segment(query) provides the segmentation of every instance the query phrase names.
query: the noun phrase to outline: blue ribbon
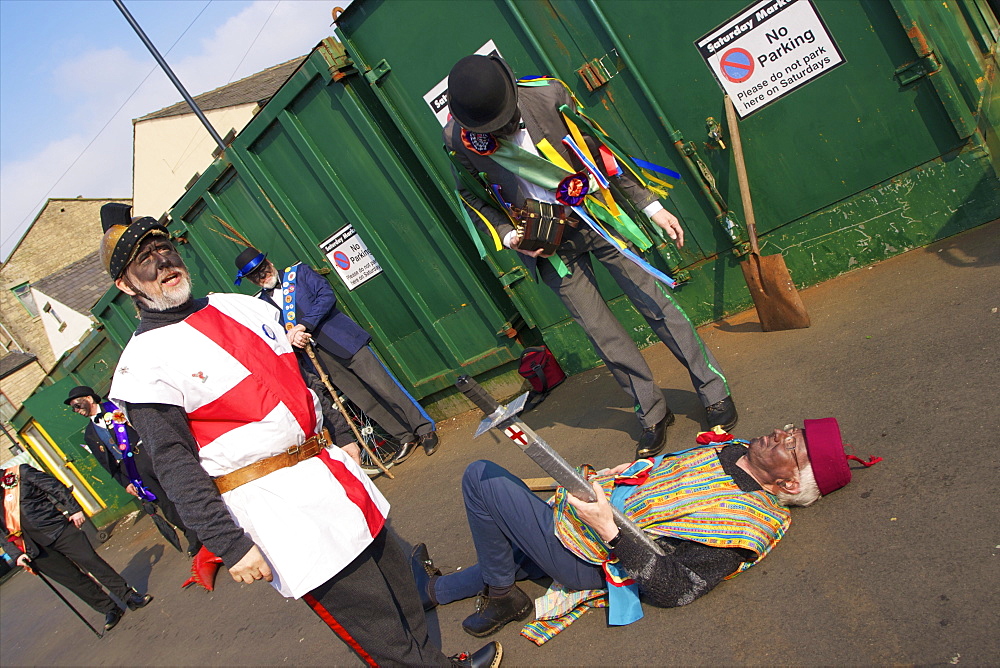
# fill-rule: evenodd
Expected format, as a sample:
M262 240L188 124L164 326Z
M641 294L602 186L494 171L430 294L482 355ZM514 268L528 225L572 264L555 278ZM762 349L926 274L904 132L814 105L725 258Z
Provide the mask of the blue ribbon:
M284 328L289 331L297 325L297 316L295 308L296 300L296 285L297 275L296 266L285 268L282 276L281 289L282 301L281 305L283 316Z
M652 266L644 259L633 252L627 247L622 248L617 241L612 238L603 228L591 218L589 214L583 206L575 206L571 209L589 226L615 247L621 253L648 274L665 284L672 289L676 286L676 281L661 271Z
M261 253L252 259L240 269L239 269L235 278L234 285L237 286L241 285L241 281L245 277L260 265L266 257L266 253Z
M124 466L129 480L136 490L139 498L144 501L156 502L157 498L143 483L135 462L135 454L128 434L126 421L121 422L111 419L111 427L117 441L117 447L122 456L121 460ZM102 402L101 407L105 414L113 414L121 409L111 401Z
M679 180L683 179L682 178L681 174L668 168L644 160L634 156L629 156L638 167L655 172L667 175Z

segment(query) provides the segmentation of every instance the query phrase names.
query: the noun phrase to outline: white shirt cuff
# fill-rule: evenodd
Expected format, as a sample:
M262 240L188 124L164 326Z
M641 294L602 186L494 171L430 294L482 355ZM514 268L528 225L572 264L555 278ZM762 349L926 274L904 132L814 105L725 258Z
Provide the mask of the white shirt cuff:
M503 240L503 244L507 249L512 249L512 244L517 234L516 230L512 230L506 234Z
M663 205L657 200L643 208L643 212L647 217L651 217L660 211L664 209Z

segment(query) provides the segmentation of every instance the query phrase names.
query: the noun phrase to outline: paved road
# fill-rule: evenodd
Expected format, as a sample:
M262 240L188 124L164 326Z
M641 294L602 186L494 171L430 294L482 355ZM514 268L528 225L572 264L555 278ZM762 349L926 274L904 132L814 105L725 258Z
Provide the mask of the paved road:
M645 619L626 628L608 628L602 611L591 612L545 646L537 648L508 627L499 633L509 665L781 664L785 665L936 664L979 665L1000 663L1000 477L998 361L1000 341L1000 221L802 291L814 325L805 331L761 333L753 310L703 328L703 336L726 369L742 415L736 434L748 437L801 418L835 416L859 453L883 455L883 464L856 472L853 483L810 508L794 510L790 533L765 561L685 608L669 610L647 608ZM99 641L40 583L21 572L0 588L0 661L1 665L358 665L356 661L302 603L283 599L265 584L238 585L221 572L215 593L179 589L189 562L163 542L147 518L119 529L101 551L135 585L157 597L145 610L127 613L118 628ZM470 461L490 457L528 478L540 472L512 446L489 435L470 439L477 417L470 413L441 424L442 446L432 459L418 454L378 483L393 505L392 524L405 542L425 541L445 572L467 565L473 558L459 490L460 473ZM572 377L526 420L573 462L612 466L631 457L638 428L626 399L604 369ZM678 418L668 437L678 448L691 440L703 416L684 373L661 344L645 352ZM473 603L465 600L430 613L431 627L449 653L480 645L459 628ZM530 595L542 593L540 584L525 583Z

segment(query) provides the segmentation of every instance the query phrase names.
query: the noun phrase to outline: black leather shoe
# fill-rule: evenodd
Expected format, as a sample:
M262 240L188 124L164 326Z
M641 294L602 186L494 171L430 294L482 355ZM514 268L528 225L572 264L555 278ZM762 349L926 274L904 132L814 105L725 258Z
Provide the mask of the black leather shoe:
M645 428L639 438L636 453L636 459L640 459L655 456L661 452L664 448L666 443L666 429L674 423L675 417L673 413L668 410L666 416L654 426L649 428Z
M462 624L464 631L476 637L484 637L499 631L503 626L512 621L525 619L531 612L533 608L532 599L515 585L509 592L501 597L492 597L488 595L488 589L477 597L476 612L465 619Z
M411 553L410 562L411 568L424 610L428 611L436 607L437 603L430 594L431 577L441 575L441 571L434 566L430 558L425 544L420 543L415 545Z
M148 594L141 595L133 589L126 601L127 605L130 610L136 610L146 606L153 600L153 596Z
M727 396L726 398L707 407L706 412L708 427L710 430L715 426L720 426L727 432L731 430L738 422L738 416L735 404L731 396Z
M417 448L418 440L414 440L409 442L403 443L400 449L392 461L395 464L400 464L406 460L414 451Z
M112 611L106 614L104 630L109 631L117 625L125 612L124 610L116 606Z
M432 431L423 435L418 438L419 443L423 448L427 456L429 456L435 453L437 449L439 441L436 431Z
M450 657L451 664L455 666L477 668L496 668L500 665L503 653L502 648L499 642L494 641L489 643L472 654L465 652Z

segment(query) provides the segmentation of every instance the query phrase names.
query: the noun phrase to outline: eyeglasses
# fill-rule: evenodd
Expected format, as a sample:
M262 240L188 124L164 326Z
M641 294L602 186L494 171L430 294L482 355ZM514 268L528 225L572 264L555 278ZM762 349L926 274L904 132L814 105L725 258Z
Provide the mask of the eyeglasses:
M80 401L74 401L69 404L73 411L84 411L88 408L86 402Z
M783 440L786 450L793 452L797 449L797 443L794 435L800 431L796 428L794 424L786 424L783 429L789 435Z

